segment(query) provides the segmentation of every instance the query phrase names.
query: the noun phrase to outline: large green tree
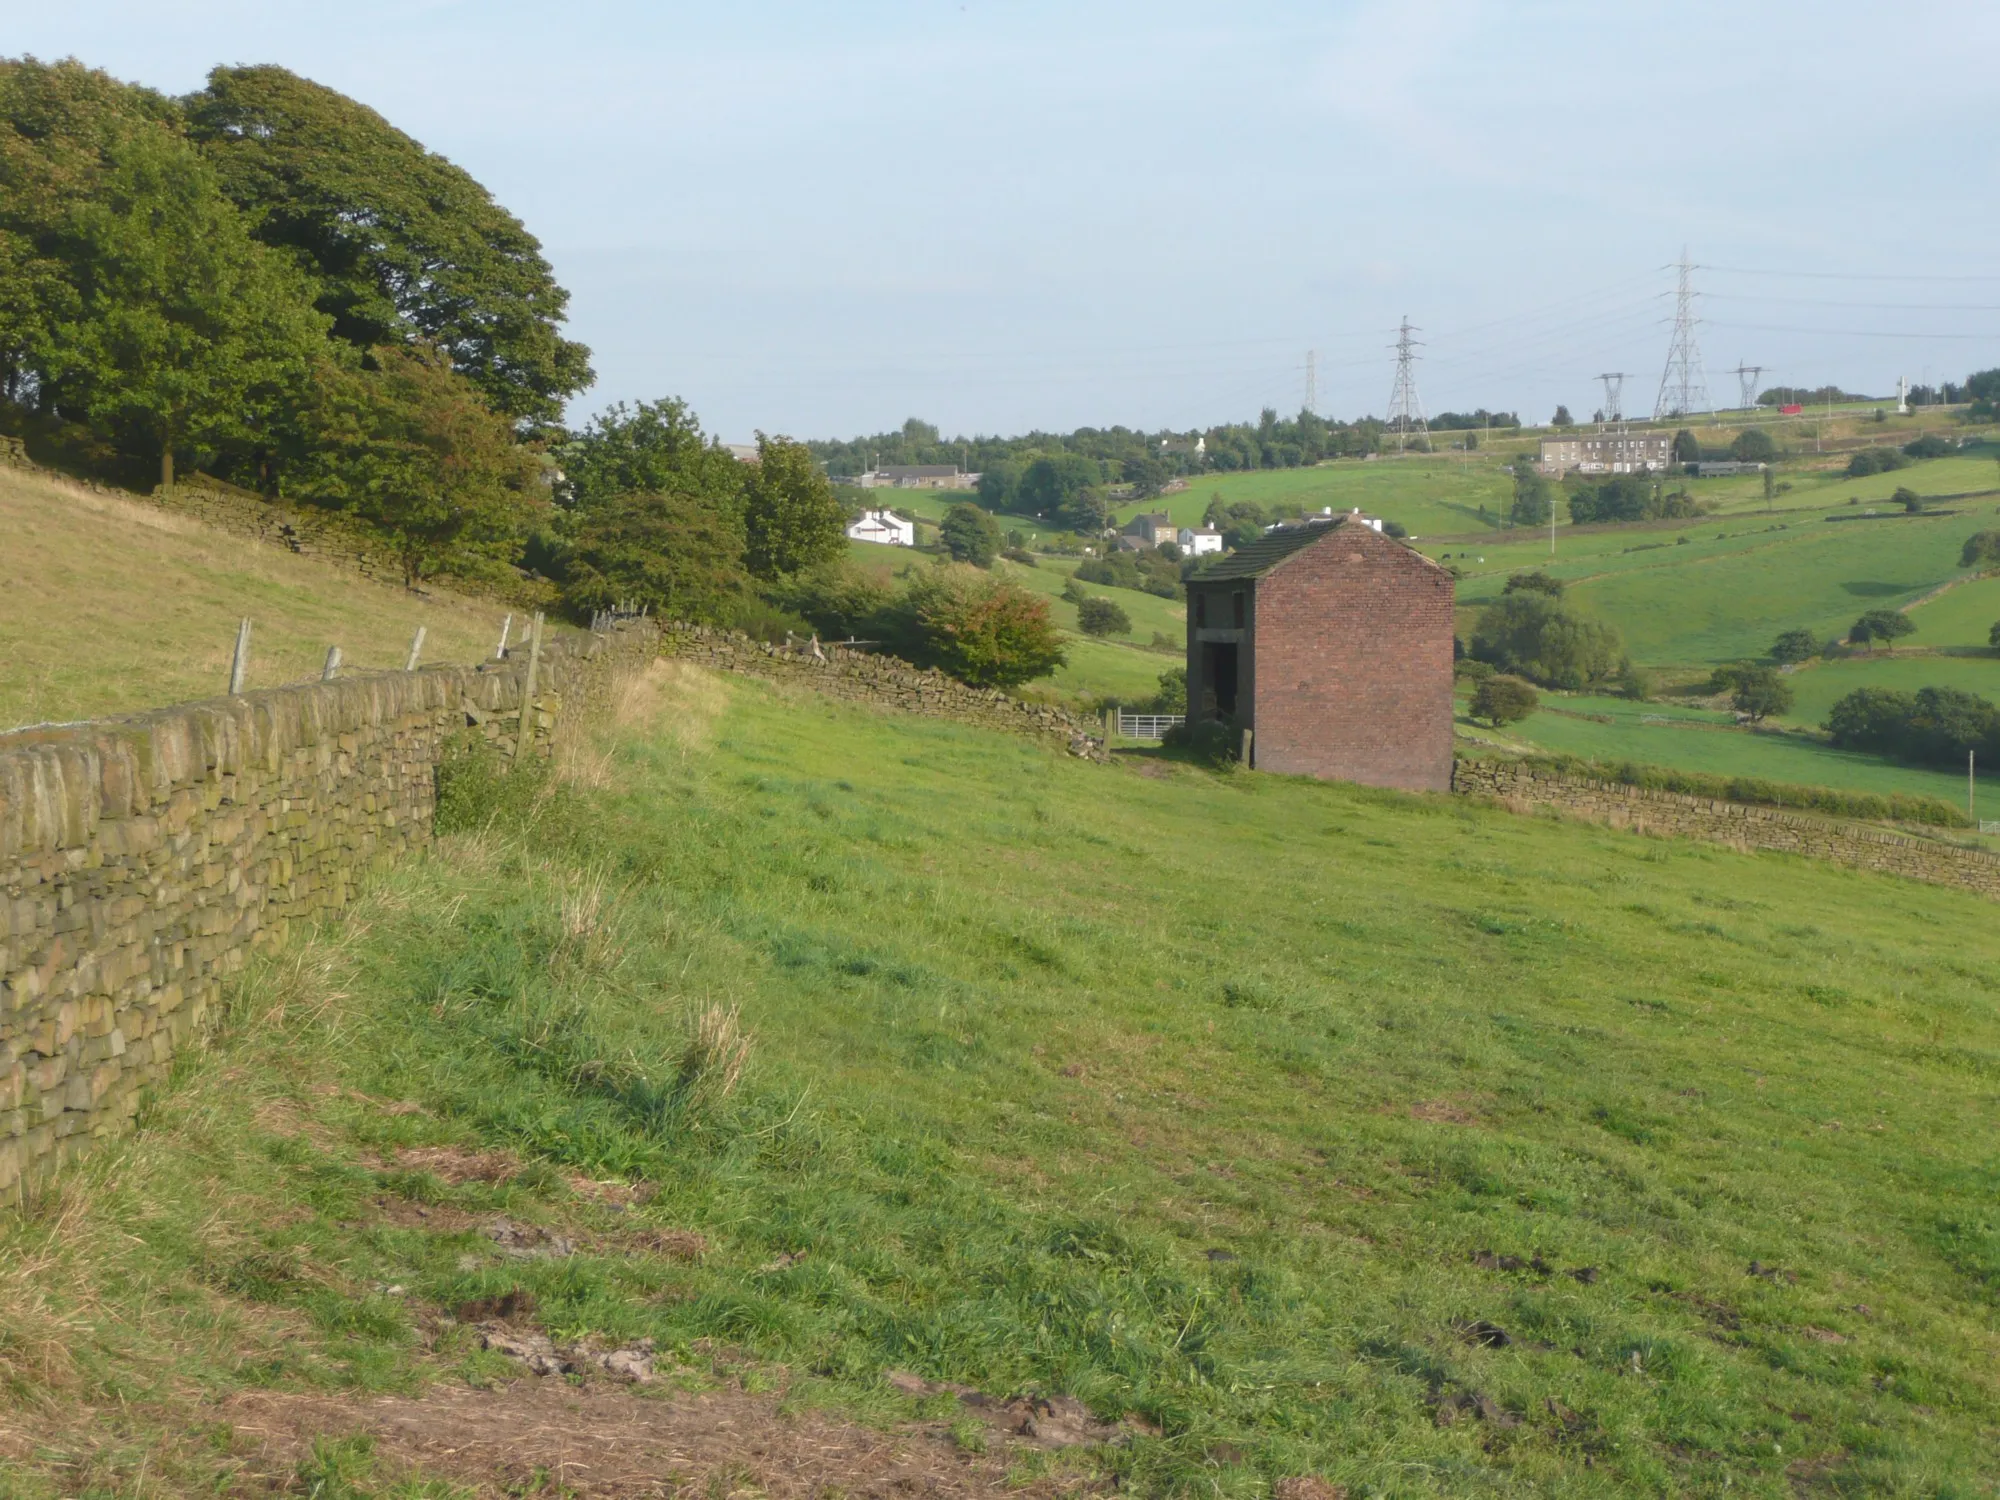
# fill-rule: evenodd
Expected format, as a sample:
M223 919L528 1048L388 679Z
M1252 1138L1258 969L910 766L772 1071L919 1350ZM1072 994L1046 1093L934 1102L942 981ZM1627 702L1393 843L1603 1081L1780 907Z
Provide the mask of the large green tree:
M190 135L215 168L226 193L249 216L262 243L288 251L314 279L318 307L332 318L335 335L361 348L414 340L442 349L497 410L520 422L555 423L565 399L590 384L589 350L561 335L567 300L535 238L466 171L427 149L365 105L275 65L216 68L204 89L184 101Z
M323 358L311 411L311 447L292 484L301 497L352 512L390 536L410 585L448 566L461 573L497 568L517 556L522 539L548 501L540 467L531 453L515 442L510 424L486 404L477 388L455 371L441 351L395 345L372 351L363 368L349 369Z
M176 452L254 442L295 395L324 339L325 321L312 311L308 285L284 258L257 244L206 163L180 132L171 103L72 63L49 65L27 60L0 65L0 357L8 396L62 419L84 421L128 451L158 458L162 483L172 484Z
M759 579L776 580L830 562L845 552L845 511L819 464L803 445L781 438L770 438L758 433L759 460L747 477L743 504L747 567Z
M1061 638L1051 620L1046 600L1008 582L964 565L948 565L919 574L910 584L905 600L921 654L961 680L977 686L1007 687L1049 674L1067 659Z
M618 402L590 421L558 450L567 502L581 514L620 496L648 493L701 496L706 503L740 514L743 491L748 479L747 468L705 437L697 419L683 401L672 398L629 406Z
M1483 610L1472 637L1470 655L1503 670L1547 685L1576 690L1615 679L1623 663L1622 645L1616 629L1550 594L1525 589L1503 595Z
M564 603L579 616L623 602L646 606L665 619L705 623L719 621L744 596L748 581L742 566L744 539L740 514L698 493L637 493L614 496L594 506L579 519L565 565Z

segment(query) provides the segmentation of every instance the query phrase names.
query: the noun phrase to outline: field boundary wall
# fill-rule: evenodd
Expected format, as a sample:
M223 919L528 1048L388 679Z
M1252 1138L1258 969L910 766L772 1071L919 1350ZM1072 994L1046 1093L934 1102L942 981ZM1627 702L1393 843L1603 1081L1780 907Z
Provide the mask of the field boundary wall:
M1745 851L1762 850L1788 853L1969 890L1991 898L2000 898L2000 856L1975 849L1966 849L1880 827L1807 814L1575 776L1511 761L1460 759L1454 768L1453 789L1456 793L1493 798L1517 813L1546 807L1582 819L1651 834L1695 838Z
M971 687L939 671L918 669L894 657L833 646L815 647L810 641L779 645L759 641L743 633L706 626L672 625L665 627L662 653L714 669L804 684L828 696L1035 737L1084 759L1108 760L1100 727L1062 708L1017 698L1000 690Z
M630 621L605 634L548 644L531 670L526 653L474 666L360 674L97 721L0 733L0 1206L17 1205L51 1169L130 1127L147 1089L163 1081L175 1056L201 1043L224 981L258 948L282 942L291 924L342 908L367 880L430 839L439 759L461 730L484 737L506 758L544 751L561 721L591 716L608 700L615 675L658 654L658 631Z

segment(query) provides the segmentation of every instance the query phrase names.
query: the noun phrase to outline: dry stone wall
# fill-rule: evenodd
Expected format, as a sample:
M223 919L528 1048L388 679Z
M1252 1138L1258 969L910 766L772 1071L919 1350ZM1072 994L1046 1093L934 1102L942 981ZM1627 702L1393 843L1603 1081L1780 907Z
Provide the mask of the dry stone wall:
M827 695L1044 739L1082 758L1105 760L1104 742L1090 723L1059 707L1019 699L999 690L973 688L935 670L920 670L892 657L836 647L821 647L817 656L810 641L779 645L758 641L742 633L703 626L672 625L665 628L662 652L712 668L801 683Z
M453 734L470 726L509 756L542 750L563 715L588 714L607 697L615 673L658 652L657 631L634 622L576 643L551 643L538 661L530 704L527 654L478 666L360 675L181 706L118 719L0 734L0 1205L16 1204L49 1169L128 1127L147 1088L163 1079L175 1054L198 1042L225 979L258 947L282 941L291 924L343 906L366 879L430 837L438 758Z
M1517 812L1546 807L1592 821L1649 833L1696 838L1746 850L1779 851L1975 891L1989 897L2000 897L2000 857L1886 829L1807 814L1585 778L1503 760L1461 760L1456 763L1452 788L1458 793L1493 797Z

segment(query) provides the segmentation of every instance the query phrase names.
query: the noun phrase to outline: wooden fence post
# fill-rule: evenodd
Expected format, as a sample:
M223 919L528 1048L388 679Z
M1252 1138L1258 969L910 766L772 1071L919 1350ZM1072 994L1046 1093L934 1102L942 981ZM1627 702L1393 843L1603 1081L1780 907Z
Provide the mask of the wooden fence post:
M505 659L507 655L511 630L512 615L510 611L503 621L503 626L496 652L496 659Z
M331 681L335 679L338 673L342 658L341 648L336 644L329 647L327 653L322 673L322 681Z
M531 628L529 659L524 683L519 730L517 736L517 758L532 748L535 734L535 697L543 632L543 614L539 611L534 614Z
M229 696L241 695L246 680L252 629L251 620L246 617L241 620L236 640L229 679Z
M426 633L426 627L419 625L414 633L406 662L405 671L415 671L418 665Z

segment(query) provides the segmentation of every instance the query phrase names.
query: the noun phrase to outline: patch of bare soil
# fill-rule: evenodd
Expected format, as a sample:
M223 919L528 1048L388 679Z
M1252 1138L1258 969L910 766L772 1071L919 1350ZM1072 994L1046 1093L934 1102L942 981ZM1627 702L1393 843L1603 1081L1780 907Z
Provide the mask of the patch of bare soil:
M776 1398L729 1390L648 1398L623 1389L530 1378L487 1389L441 1384L417 1396L351 1397L260 1391L233 1395L214 1412L241 1444L254 1443L271 1459L294 1465L309 1455L315 1438L372 1436L378 1457L494 1495L549 1486L587 1500L672 1493L692 1483L714 1493L758 1492L775 1500L800 1500L834 1491L877 1500L901 1497L1050 1497L1078 1487L1082 1481L1048 1479L1010 1488L1004 1451L972 1455L935 1428L877 1431L814 1412L781 1414Z
M395 1166L403 1170L426 1172L449 1184L458 1185L470 1182L498 1183L509 1180L520 1172L523 1163L511 1153L503 1151L473 1151L454 1146L405 1147L396 1153Z

